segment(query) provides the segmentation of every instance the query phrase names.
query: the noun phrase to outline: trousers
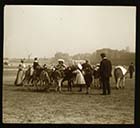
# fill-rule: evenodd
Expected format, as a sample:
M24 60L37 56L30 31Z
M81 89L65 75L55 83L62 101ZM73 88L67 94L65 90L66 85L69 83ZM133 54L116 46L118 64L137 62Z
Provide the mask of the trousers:
M103 94L107 94L105 93L110 94L111 93L110 86L110 78L108 77L106 78L101 78L101 80L103 88L102 88L103 90Z

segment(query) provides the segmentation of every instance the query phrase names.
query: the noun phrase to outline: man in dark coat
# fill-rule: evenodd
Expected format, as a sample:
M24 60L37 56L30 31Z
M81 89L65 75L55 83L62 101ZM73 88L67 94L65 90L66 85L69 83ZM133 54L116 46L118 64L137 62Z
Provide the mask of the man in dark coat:
M110 78L112 75L111 76L112 69L112 65L110 60L108 60L105 54L106 53L101 53L102 62L101 60L100 65L100 72L101 80L103 87L103 91L102 95L106 95L106 91L107 91L107 95L108 94L112 93L110 91Z
M134 70L134 66L132 61L131 64L129 66L128 71L130 74L130 79L132 79Z

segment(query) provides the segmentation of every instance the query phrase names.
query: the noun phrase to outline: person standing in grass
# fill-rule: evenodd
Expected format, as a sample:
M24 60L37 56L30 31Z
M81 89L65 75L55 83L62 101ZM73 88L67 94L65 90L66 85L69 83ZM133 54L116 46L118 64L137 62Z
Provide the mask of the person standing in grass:
M103 88L103 92L102 95L106 95L106 94L110 95L111 91L110 90L110 77L112 76L111 71L112 73L112 65L110 60L108 59L107 58L105 53L101 53L100 56L101 54L102 61L100 63L100 75Z
M22 85L22 82L24 78L25 72L25 65L23 60L21 60L21 62L18 67L18 69L17 76L15 81L15 85L18 86Z
M82 66L79 64L78 63L75 67L76 70L75 70L72 72L76 74L76 78L75 83L76 85L80 86L80 89L79 92L83 91L82 90L82 86L86 84L85 81L84 77L82 73Z
M133 77L134 69L134 65L132 61L131 64L129 66L128 71L130 75L130 79L134 78Z

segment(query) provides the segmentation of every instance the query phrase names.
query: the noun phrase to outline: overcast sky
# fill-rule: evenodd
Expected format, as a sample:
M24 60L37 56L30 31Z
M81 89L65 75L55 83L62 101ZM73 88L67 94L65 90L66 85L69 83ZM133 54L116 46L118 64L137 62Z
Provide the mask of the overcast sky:
M97 49L106 48L118 49L119 50L124 49L128 46L130 47L130 51L135 52L135 46L136 24L136 8L129 6L130 7L108 6L39 6L7 5L4 9L4 57L27 57L31 53L33 57L37 56L38 57L53 57L56 52L61 52L68 53L71 55L78 53L84 53L88 52L91 53L96 51Z

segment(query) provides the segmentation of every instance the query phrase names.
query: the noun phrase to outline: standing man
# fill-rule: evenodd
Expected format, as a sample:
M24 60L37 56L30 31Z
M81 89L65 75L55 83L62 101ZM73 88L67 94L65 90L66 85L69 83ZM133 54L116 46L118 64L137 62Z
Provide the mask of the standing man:
M134 66L132 61L131 64L129 66L128 71L130 74L130 79L132 79L134 70Z
M112 65L110 60L108 59L107 58L105 54L106 53L101 53L100 56L101 54L102 61L100 63L100 71L101 81L103 85L103 91L102 95L106 95L106 90L107 92L107 93L109 96L111 92L110 89L110 78L112 75L111 76L112 69Z

